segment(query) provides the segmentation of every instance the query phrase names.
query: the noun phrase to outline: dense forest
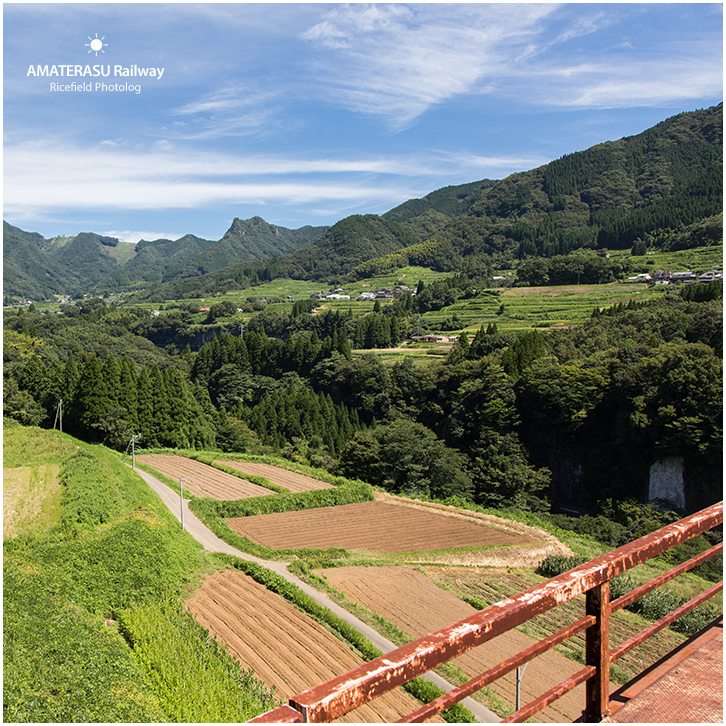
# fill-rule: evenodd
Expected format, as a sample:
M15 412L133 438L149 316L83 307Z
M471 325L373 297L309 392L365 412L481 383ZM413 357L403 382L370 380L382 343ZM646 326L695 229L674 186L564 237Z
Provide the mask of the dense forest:
M60 315L45 315L22 308L6 316L4 412L25 424L54 425L61 399L64 431L123 450L131 433L140 433L144 447L215 448L230 451L281 451L288 457L369 481L399 493L439 498L455 495L481 504L545 510L553 506L593 511L606 499L647 498L649 469L655 462L675 457L683 462L688 509L720 499L722 480L722 284L694 285L648 302L596 310L584 326L544 332L500 333L491 323L470 341L462 335L445 358L418 367L405 360L388 366L373 354L353 355L350 349L392 344L406 332L407 312L466 293L469 278L453 276L360 317L336 311L313 315L308 304L296 304L288 314L259 311L249 322L243 337L217 332L195 352L187 345L182 314L175 318L177 347L160 338L147 313L90 299Z
M623 279L648 250L679 250L717 245L722 239L722 105L673 117L643 133L566 156L533 171L441 189L379 215L353 215L328 228L283 229L259 219L235 220L222 240L212 242L194 237L139 243L133 255L116 240L88 233L49 240L6 224L4 259L14 287L6 287L6 299L29 289L42 296L76 291L76 303L62 304L55 314L41 314L32 304L6 311L4 318L4 413L22 423L62 427L80 438L123 450L132 434L140 434L143 447L273 452L405 494L443 499L454 496L483 505L594 511L630 497L647 502L652 466L669 467L684 480L685 499L670 503L692 510L722 497L722 286L720 281L672 289L645 302L596 307L585 324L538 332L500 332L492 318L471 338L460 334L450 352L423 365L383 363L372 351L396 346L420 330L422 315L483 295L504 310L491 281L494 269L517 269L510 284L531 286L601 284ZM331 283L357 280L413 264L445 274L362 312L318 308L310 298L271 308L252 295L240 304L244 327L223 325L239 309L229 301L210 303L204 323L199 323L199 305L178 300L242 289L284 276ZM126 291L123 302L80 294L80 279L100 292ZM455 313L438 323L437 330L462 330ZM134 303L163 302L153 316Z

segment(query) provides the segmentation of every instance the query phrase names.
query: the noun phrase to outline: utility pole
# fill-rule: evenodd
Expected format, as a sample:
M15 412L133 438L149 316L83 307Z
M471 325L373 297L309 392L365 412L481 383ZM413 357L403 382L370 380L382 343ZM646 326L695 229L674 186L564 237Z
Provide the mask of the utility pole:
M182 532L184 529L183 504L183 482L195 479L194 475L184 478L179 477L180 491L180 502L181 518L181 522Z
M515 711L518 711L520 708L520 685L525 671L528 664L527 662L523 667L518 667L516 671L516 694Z
M127 455L129 447L133 448L132 449L132 469L135 469L135 442L141 439L141 434L134 434L131 438L124 453L122 460L122 464L125 460L125 456Z
M62 405L63 401L60 398L56 411L56 416L54 422L54 431L58 422L60 423L60 432L62 433L63 429L62 428Z

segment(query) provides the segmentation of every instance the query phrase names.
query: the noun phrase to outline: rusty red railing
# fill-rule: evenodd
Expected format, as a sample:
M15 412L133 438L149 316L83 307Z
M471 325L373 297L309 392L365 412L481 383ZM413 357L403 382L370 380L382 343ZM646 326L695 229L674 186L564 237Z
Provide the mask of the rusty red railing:
M723 523L723 506L721 502L603 555L436 632L423 637L289 699L289 703L253 719L257 723L285 723L328 722L429 671L546 611L585 593L585 616L577 621L402 718L399 722L421 722L435 715L583 630L586 635L585 667L502 721L507 722L524 721L581 683L586 683L586 699L582 720L592 723L601 721L608 712L610 663L722 590L723 582L715 584L611 651L609 645L609 616L663 584L722 552L723 544L718 544L612 602L609 597L610 581L615 577L678 545Z

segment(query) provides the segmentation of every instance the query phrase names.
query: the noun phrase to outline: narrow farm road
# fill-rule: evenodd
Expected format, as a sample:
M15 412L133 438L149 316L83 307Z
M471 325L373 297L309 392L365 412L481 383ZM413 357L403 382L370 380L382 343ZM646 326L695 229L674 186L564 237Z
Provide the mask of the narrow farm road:
M387 654L398 646L381 636L377 631L361 621L328 597L303 581L289 571L285 562L263 560L235 549L212 533L189 509L187 503L188 499L183 502L183 519L184 527L207 551L224 553L257 563L277 573L299 588L319 604L325 607L354 628L378 649ZM155 477L139 469L135 469L136 473L148 484L181 523L182 511L180 504L180 496ZM501 721L495 714L478 702L468 697L461 702L481 723L495 723ZM430 672L422 676L446 692L455 688L452 684L434 673Z

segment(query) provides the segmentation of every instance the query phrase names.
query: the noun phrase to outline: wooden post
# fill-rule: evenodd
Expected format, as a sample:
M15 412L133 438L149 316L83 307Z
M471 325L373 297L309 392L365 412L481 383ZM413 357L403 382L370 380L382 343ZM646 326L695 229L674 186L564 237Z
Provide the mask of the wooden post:
M586 682L586 706L583 716L583 720L588 723L599 723L609 712L609 655L610 583L607 581L593 588L586 593L586 614L595 616L598 621L586 630L586 665L596 667L596 674Z

